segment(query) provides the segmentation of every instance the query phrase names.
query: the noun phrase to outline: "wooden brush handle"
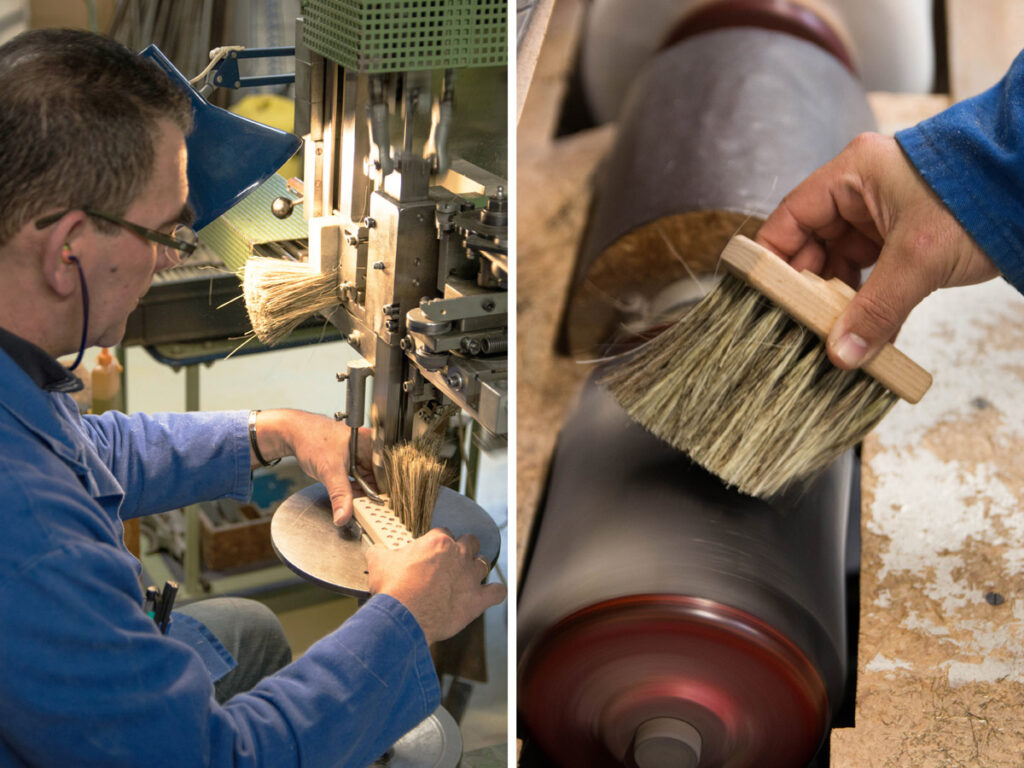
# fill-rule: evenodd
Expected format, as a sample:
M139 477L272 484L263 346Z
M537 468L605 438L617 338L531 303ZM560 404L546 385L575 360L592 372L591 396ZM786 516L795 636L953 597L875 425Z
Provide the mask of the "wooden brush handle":
M810 273L799 273L774 253L743 236L735 236L730 240L722 254L722 259L731 271L773 301L803 325L823 339L827 338L829 331L855 293L852 289L836 280L826 281ZM930 374L888 342L862 369L904 400L917 403L931 385L932 378Z
M354 498L354 515L357 521L364 531L375 544L391 549L396 549L412 542L413 538L412 534L399 520L389 506L375 502L367 496Z

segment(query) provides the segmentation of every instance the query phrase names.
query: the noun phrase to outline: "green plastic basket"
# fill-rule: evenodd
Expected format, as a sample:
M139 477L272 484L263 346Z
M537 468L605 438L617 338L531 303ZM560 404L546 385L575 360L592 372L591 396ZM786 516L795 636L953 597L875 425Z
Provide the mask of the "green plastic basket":
M349 69L372 74L389 72L471 67L502 66L507 62L507 0L307 0L303 8L303 39L310 50Z

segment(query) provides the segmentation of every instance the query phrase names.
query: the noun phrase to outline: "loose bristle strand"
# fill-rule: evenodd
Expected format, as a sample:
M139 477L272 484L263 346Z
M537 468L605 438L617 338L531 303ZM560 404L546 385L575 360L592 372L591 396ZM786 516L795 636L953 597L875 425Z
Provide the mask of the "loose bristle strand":
M248 315L254 332L262 343L272 345L284 339L304 320L316 312L338 305L336 274L316 272L308 263L263 257L252 257L246 261L243 280L243 291Z
M690 455L693 460L747 495L769 498L793 483L811 476L865 436L899 398L862 371L843 371L833 366L827 358L824 343L739 278L729 275L679 322L607 370L601 381L632 418L663 440Z

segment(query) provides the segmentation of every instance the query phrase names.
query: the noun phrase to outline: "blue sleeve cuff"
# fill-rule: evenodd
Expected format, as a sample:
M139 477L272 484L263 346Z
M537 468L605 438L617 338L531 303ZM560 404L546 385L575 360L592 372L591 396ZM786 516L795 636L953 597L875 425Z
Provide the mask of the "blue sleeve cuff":
M988 91L958 103L935 116L896 134L896 140L919 173L977 244L1018 291L1024 292L1024 133L1020 129L1024 116L1024 56L1022 52L1002 81Z
M397 631L406 639L413 654L413 662L423 704L426 714L431 712L440 704L440 686L427 641L422 629L413 615L398 599L386 594L374 595L360 610L381 613L394 623Z
M248 431L248 423L249 411L235 411L228 414L232 430L231 434L230 443L235 459L236 470L234 474L233 488L226 496L241 501L249 501L252 491L252 479L251 452Z
M1002 196L992 188L991 180L977 177L977 170L961 159L954 167L947 162L947 157L956 158L956 154L938 144L926 123L896 133L897 141L918 172L957 220L1008 281L1020 292L1024 293L1024 238L1002 216L1013 216L992 205L992 201Z

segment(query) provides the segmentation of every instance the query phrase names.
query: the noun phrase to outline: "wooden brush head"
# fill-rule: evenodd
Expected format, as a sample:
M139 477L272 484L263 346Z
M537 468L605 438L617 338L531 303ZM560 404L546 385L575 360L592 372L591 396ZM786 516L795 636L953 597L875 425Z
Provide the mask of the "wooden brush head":
M389 549L397 549L413 541L413 534L399 519L391 508L385 503L376 502L368 497L359 497L354 500L354 516L363 530L375 544L383 546ZM388 497L381 497L386 501Z
M825 339L855 293L849 286L837 279L827 281L808 271L798 272L774 253L741 234L731 239L722 254L722 260L729 270L770 299L820 338ZM877 355L861 368L905 401L917 403L931 386L933 376L891 344L887 343Z
M633 419L741 492L766 498L817 472L866 435L901 396L915 402L930 385L930 375L890 346L865 369L846 371L831 365L822 340L849 300L852 290L794 270L777 256L744 238L735 238L722 256L730 273L676 324L607 367L599 379Z

